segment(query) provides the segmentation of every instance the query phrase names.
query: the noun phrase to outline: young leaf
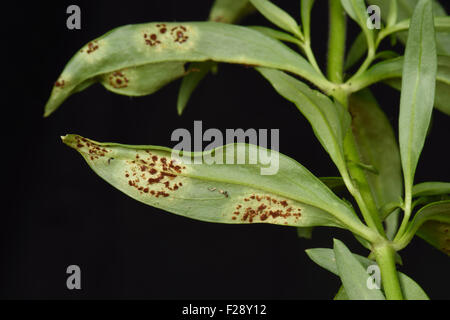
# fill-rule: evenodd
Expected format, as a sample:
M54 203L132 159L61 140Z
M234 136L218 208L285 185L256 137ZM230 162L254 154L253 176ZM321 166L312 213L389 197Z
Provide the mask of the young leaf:
M64 143L77 150L96 173L113 186L127 195L146 204L177 214L199 220L220 223L269 223L299 227L318 226L347 226L363 234L371 234L357 218L351 208L336 196L317 178L295 161L274 151L263 149L254 145L234 144L201 153L184 152L181 157L172 158L172 149L150 146L131 146L112 143L100 143L75 135L68 135L62 138ZM261 174L266 170L273 170L272 166L278 166L278 171L274 175ZM272 160L266 161L262 164L262 158ZM234 164L228 164L230 158Z
M278 93L288 100L294 103L310 123L316 136L322 145L329 154L341 173L346 171L346 165L343 150L343 140L349 128L351 119L349 113L341 106L336 104L327 97L319 92L311 89L305 84L281 71L264 68L256 68L272 85Z
M196 22L194 23L153 23L123 26L113 30L105 35L89 43L78 52L69 62L56 83L45 109L45 116L49 115L59 107L62 102L75 92L79 91L81 86L85 88L84 83L91 82L106 74L117 72L126 73L128 69L132 69L155 63L178 63L188 61L212 61L262 66L282 69L304 77L318 86L325 90L330 84L301 56L283 44L249 28L220 23L208 22ZM140 77L136 79L129 77L126 85L131 87L135 81L145 81Z
M294 18L293 18L287 13L283 10L272 3L268 0L249 0L257 10L270 21L282 29L291 33L298 37L299 39L303 39L303 34L301 33L300 28L296 22Z
M189 74L183 78L180 88L178 97L177 106L177 110L179 115L181 115L186 107L189 100L193 92L198 85L203 79L217 64L210 61L208 62L191 63L189 70Z
M317 264L327 270L339 276L336 264L335 254L332 249L320 248L310 249L306 250L307 255ZM398 272L399 281L403 292L404 298L408 300L428 300L429 298L420 286L412 279L403 273L402 272ZM365 257L355 254L353 256L361 265L365 270L372 265L376 265L376 262ZM342 286L335 298L336 299L348 300L348 296L346 294ZM366 272L366 279L368 278L368 274Z
M335 263L337 267L338 273L341 279L346 293L350 300L386 300L380 289L369 289L367 285L368 274L366 270L341 241L334 239L334 247Z
M254 7L251 5L249 0L215 0L215 1L211 9L209 19L210 21L226 23L237 23L243 18L254 11Z
M437 61L435 35L431 2L428 0L420 0L415 9L411 22L405 55L402 78L402 88L400 104L399 129L399 135L401 159L404 177L405 191L405 197L410 196L418 160L424 144L433 109L437 67Z
M425 196L430 196L439 195L450 194L450 183L446 182L423 182L425 183L420 183L414 186L412 191L414 197Z

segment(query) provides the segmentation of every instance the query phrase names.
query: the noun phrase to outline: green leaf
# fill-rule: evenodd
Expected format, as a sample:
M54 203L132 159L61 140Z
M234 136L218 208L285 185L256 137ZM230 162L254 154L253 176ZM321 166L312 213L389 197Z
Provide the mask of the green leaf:
M373 31L367 27L367 21L369 20L369 16L367 12L367 8L364 0L341 0L342 5L347 14L356 22L357 22L366 37L368 48L373 48L374 42L374 35Z
M294 103L310 123L316 136L322 145L329 154L341 173L346 171L346 166L343 149L343 140L349 128L351 120L348 112L340 105L336 104L327 97L319 92L311 89L305 84L281 71L263 68L256 68L272 85L278 93L288 100Z
M334 247L335 263L346 293L350 300L386 300L381 290L377 289L372 290L368 288L367 284L368 274L366 270L341 241L334 239Z
M410 19L419 0L399 0L397 8L397 20L402 21ZM447 34L441 33L436 34L436 46L438 54L446 55L450 55L450 38ZM378 5L383 13L381 17L384 19L391 15L391 0L368 0L368 3L371 4ZM432 0L433 10L434 16L439 17L447 15L444 9L437 0ZM402 43L406 43L407 37L407 33L403 32L396 35Z
M441 195L450 194L450 183L446 182L423 182L425 183L420 183L414 186L412 192L414 197L424 196L428 196Z
M419 228L416 234L427 242L431 245L443 252L449 256L450 256L450 224L442 222L434 221L427 221Z
M308 41L310 40L311 26L311 12L314 5L315 0L301 0L301 18L304 31L304 35L306 40Z
M167 148L151 146L133 146L110 143L100 143L75 135L68 135L62 138L64 143L77 150L96 173L111 185L127 195L139 201L166 211L198 220L220 223L268 223L300 227L319 226L349 227L364 235L369 233L349 206L341 200L317 178L295 161L275 151L271 151L252 145L236 144L218 148L202 153L190 153L185 151L180 155L175 151ZM273 172L277 167L279 171ZM234 164L230 164L230 158Z
M432 7L430 0L420 0L415 9L411 22L411 26L406 47L402 78L402 87L400 103L399 130L400 153L404 177L405 191L406 198L411 191L417 165L425 140L433 109L437 67L437 60L435 36Z
M293 43L299 46L302 46L302 42L298 39L294 37L287 33L270 28L261 26L249 26L248 28L259 32L273 39L280 40L278 41L283 41Z
M365 171L366 177L375 202L378 208L381 209L389 203L397 201L403 197L403 181L399 150L393 129L388 119L378 104L375 98L369 90L365 89L352 95L349 100L349 110L352 116L352 128L361 161L376 168L377 173ZM396 231L399 216L395 215L385 222L391 233Z
M185 109L190 98L193 92L206 75L218 65L214 62L200 62L198 63L191 63L189 70L189 74L183 78L180 88L178 97L177 108L178 114L181 115Z
M298 37L298 38L303 39L303 36L301 32L299 27L294 18L293 18L286 12L274 4L267 0L249 0L257 10L270 21L282 29L291 33Z
M211 61L263 66L273 68L282 69L304 77L324 90L330 85L304 58L283 44L264 35L259 32L238 26L212 22L196 22L194 23L152 23L124 26L113 30L82 48L69 62L56 83L45 109L45 117L53 112L72 94L106 74L117 72L127 73L129 69L135 71L145 65L160 63L180 63L188 61L195 62L213 60ZM149 81L140 77L134 78L130 76L127 83L128 87L134 86L134 82ZM121 91L126 88L116 88Z
M332 249L320 248L310 249L306 250L307 255L317 264L327 270L339 276L336 264L335 254ZM408 300L428 300L429 298L420 286L412 279L403 273L402 272L398 272L399 281L403 292L404 298ZM353 256L361 265L365 270L371 265L376 265L376 262L365 257L353 253ZM346 295L345 290L341 287L336 297L342 300L349 300L345 299ZM366 272L366 280L368 276Z
M361 32L354 41L352 45L351 46L346 58L344 67L345 69L346 70L350 68L355 65L358 61L360 61L367 51L368 47L367 48L367 43L365 38L364 33Z
M237 23L243 18L254 11L254 7L251 5L249 0L215 0L215 1L211 9L209 19L210 21L226 23Z

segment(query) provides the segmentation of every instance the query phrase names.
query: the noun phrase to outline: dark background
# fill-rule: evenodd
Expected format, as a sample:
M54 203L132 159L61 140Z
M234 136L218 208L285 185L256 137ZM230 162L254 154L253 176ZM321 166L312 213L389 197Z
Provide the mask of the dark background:
M314 264L303 251L308 248L331 247L333 236L342 240L356 253L367 254L348 232L329 228L316 228L312 240L298 239L294 228L266 225L231 225L209 224L166 213L135 201L116 190L93 173L78 154L61 143L59 136L69 133L77 133L98 141L173 146L169 138L175 128L193 129L193 120L202 120L204 128L280 128L281 152L296 159L318 176L333 176L338 172L313 135L309 125L292 104L282 99L261 76L251 69L238 66L221 64L219 74L208 78L195 92L184 115L177 116L176 103L179 81L150 96L134 98L115 95L97 85L68 99L57 112L47 119L42 118L44 106L54 82L71 56L85 43L120 25L156 21L193 21L207 19L211 1L154 1L68 1L3 4L2 52L7 53L3 74L5 99L2 104L3 123L2 148L4 186L0 230L0 298L53 298L76 299L80 298L207 299L331 299L339 287L338 278ZM448 257L417 238L401 254L404 261L402 271L416 280L433 299L449 299ZM417 170L416 181L450 181L448 149L449 118L436 110L433 117L433 125ZM317 1L313 16L313 47L323 67L327 43L327 1ZM399 93L378 84L373 89L397 131ZM69 291L66 287L66 268L73 263L82 268L82 291ZM82 13L82 29L71 31L66 28L66 8L71 4L80 5ZM273 1L298 18L300 1ZM257 14L245 20L244 24L271 25ZM355 35L358 29L351 23L351 35Z

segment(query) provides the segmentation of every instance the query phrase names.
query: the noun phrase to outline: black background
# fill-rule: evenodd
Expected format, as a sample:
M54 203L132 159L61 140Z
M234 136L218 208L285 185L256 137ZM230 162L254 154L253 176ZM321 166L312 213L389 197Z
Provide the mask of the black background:
M175 128L193 129L193 120L202 120L204 128L280 128L280 151L296 159L318 176L333 176L338 172L313 135L309 125L292 104L282 99L261 76L251 69L232 65L221 65L219 74L208 78L195 92L184 115L180 118L175 111L179 81L150 96L134 99L116 95L97 85L68 99L57 112L47 119L42 118L43 108L54 82L71 56L85 43L120 25L156 21L193 21L207 19L211 1L96 1L20 2L3 4L2 52L7 53L2 79L7 81L2 108L3 114L2 157L5 161L2 172L4 186L0 230L0 298L53 298L76 299L110 298L191 299L331 299L339 287L338 278L314 264L303 251L308 248L331 247L333 237L341 239L356 253L367 254L348 232L329 228L316 228L312 240L298 239L294 228L266 225L235 226L203 223L163 212L132 200L107 184L92 172L78 154L61 143L59 137L67 133L77 133L98 141L174 146L169 137ZM449 299L448 257L416 238L401 254L404 261L402 271L416 280L433 299ZM417 172L416 181L449 181L448 156L449 117L435 111L432 126ZM313 47L323 67L327 43L327 1L321 0L315 5L313 17ZM397 131L399 93L378 84L373 89ZM66 287L66 267L73 263L82 268L82 291L69 291ZM66 8L71 4L80 5L82 13L82 30L72 31L66 28ZM274 1L298 19L300 1ZM271 25L257 14L245 20L244 25ZM351 36L355 35L358 29L351 23Z

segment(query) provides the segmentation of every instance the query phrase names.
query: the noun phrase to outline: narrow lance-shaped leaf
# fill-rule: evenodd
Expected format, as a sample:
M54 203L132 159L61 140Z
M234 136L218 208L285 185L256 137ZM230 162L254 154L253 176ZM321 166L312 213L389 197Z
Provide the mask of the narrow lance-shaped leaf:
M351 96L349 100L349 110L352 116L352 129L354 134L357 147L362 162L375 168L376 173L365 170L368 183L375 202L378 208L381 209L389 203L401 201L403 193L403 179L402 175L399 150L393 129L388 119L369 90L366 89ZM388 230L388 233L391 239L396 232L398 220L398 213L393 213L385 223Z
M416 7L412 18L405 55L402 78L402 90L400 104L399 129L399 135L401 159L404 177L405 189L405 197L411 196L411 191L418 160L424 144L426 135L430 121L434 102L435 87L437 68L437 59L432 7L431 3L427 0L420 0Z
M255 10L253 6L251 5L249 0L216 0L213 5L211 9L209 19L210 21L226 23L237 23L243 18Z
M351 119L349 113L341 106L336 104L323 94L315 90L310 89L307 85L281 71L263 68L256 68L272 85L278 93L288 100L294 103L310 123L317 138L333 160L340 172L346 172L346 166L343 149L343 140L349 128Z
M338 273L342 281L346 294L350 300L385 300L383 293L378 289L373 290L368 288L367 284L368 274L366 270L341 241L334 239L334 252Z
M327 270L339 276L338 270L336 264L335 254L332 249L322 248L318 248L314 249L310 249L306 250L307 255L317 264ZM429 298L420 286L412 279L403 273L402 272L398 272L399 281L402 288L404 298L408 300L428 300ZM362 266L365 270L372 265L376 265L376 262L365 257L353 253L353 256ZM335 298L338 299L348 300L348 296L342 286ZM368 278L368 274L366 278Z
M195 23L153 23L125 26L115 29L103 36L89 43L74 56L67 65L56 83L45 109L45 116L49 115L59 107L62 102L72 94L106 74L119 72L126 75L129 70L150 64L167 62L206 61L210 60L221 62L263 66L285 70L304 77L326 91L329 85L325 78L319 75L309 63L297 53L281 43L253 30L244 27L212 22L197 22ZM141 77L135 79L130 75L119 90L131 87L135 81L143 81Z
M250 0L254 7L263 15L270 21L282 29L291 33L297 36L298 38L303 39L303 36L301 32L299 27L294 18L293 18L286 12L268 0Z
M149 146L132 146L109 143L100 143L74 135L63 136L64 143L77 150L96 173L114 187L131 197L146 204L177 214L198 220L221 223L269 223L299 227L308 226L348 226L355 230L365 230L365 226L358 220L351 208L336 196L317 178L295 161L274 151L269 151L253 145L230 145L202 153L191 153L185 152L181 155L168 148ZM270 175L264 169L276 174Z

